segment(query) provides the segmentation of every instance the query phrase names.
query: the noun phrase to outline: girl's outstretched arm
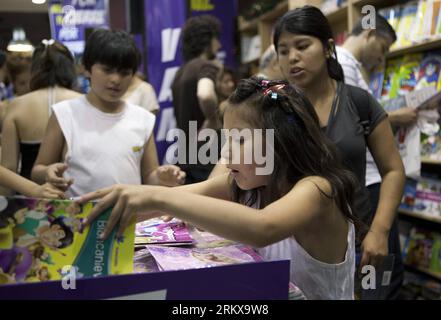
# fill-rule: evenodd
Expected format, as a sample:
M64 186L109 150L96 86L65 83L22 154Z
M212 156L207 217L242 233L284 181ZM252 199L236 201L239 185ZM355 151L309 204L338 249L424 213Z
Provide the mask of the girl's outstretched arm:
M0 167L0 181L1 185L7 188L18 192L24 195L29 197L42 198L65 198L64 193L56 188L49 184L39 185L31 181L26 179L15 173L1 166Z
M107 208L114 207L103 235L103 239L107 237L118 222L120 221L119 236L130 223L135 215L141 212L147 217L150 211L150 218L156 217L158 212L165 212L203 229L223 237L257 247L264 246L279 241L292 235L306 226L312 221L320 221L318 216L324 212L328 213L328 208L324 209L324 201L332 202L322 196L314 183L319 184L321 188L326 190L328 186L322 186L323 182L318 179L312 183L306 180L300 182L285 196L263 209L259 210L229 201L189 192L191 185L180 188L169 188L149 186L115 186L88 194L81 198L80 202L101 198L88 217L85 223L87 225ZM227 176L222 176L197 184L200 191L207 190L217 183L221 184L226 182Z

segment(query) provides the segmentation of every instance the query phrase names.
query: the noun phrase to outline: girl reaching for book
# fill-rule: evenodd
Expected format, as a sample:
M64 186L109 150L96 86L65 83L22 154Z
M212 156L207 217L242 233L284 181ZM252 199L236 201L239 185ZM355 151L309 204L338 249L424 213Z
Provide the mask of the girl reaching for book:
M57 199L58 198L62 199L65 198L64 193L48 183L41 185L36 184L36 183L26 179L0 165L0 186L12 190L29 197L38 198L47 198L51 199L53 198Z
M87 218L86 225L91 222L108 207L114 206L103 237L107 236L119 221L119 234L135 217L149 219L166 213L217 235L255 247L265 260L291 259L290 280L298 286L308 299L353 299L355 263L355 238L354 223L356 219L352 213L352 202L355 179L349 171L343 169L335 149L320 129L318 119L312 105L300 90L282 81L269 81L252 78L240 82L237 89L230 97L224 116L224 127L227 131L228 142L222 151L227 160L230 173L216 177L200 183L173 188L119 185L93 192L83 196L79 201L83 202L95 199L101 199ZM255 156L257 148L265 151L267 163L261 164L256 157L246 163L247 152ZM233 138L232 129L254 129L254 135ZM273 171L262 174L261 169L268 164L273 153ZM240 151L240 161L233 161L235 149ZM273 146L268 138L272 131L274 140ZM263 146L258 146L257 141L263 141Z

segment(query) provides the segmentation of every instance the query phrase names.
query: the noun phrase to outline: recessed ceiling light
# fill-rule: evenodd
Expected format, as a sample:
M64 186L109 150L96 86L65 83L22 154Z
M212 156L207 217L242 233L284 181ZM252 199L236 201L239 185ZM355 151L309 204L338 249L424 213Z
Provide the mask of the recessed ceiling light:
M32 0L32 3L37 4L42 4L46 2L46 0Z

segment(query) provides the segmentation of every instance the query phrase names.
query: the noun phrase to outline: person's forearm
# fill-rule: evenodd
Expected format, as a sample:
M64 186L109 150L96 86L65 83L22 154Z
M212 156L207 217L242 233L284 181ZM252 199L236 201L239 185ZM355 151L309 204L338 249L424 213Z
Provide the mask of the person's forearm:
M265 223L266 219L254 209L232 202L180 191L159 187L157 192L152 195L155 211L166 212L180 219L190 223L198 227L223 237L257 247L268 245L270 232Z
M384 175L382 178L380 197L376 213L370 229L375 233L376 232L382 233L388 235L396 215L396 211L400 203L402 197L405 180L404 172L400 170L391 171Z
M26 196L31 196L34 194L35 190L38 186L37 184L24 178L17 174L16 174L9 170L1 167L0 172L0 179L2 186L22 194Z
M31 179L35 182L39 184L42 184L46 182L46 171L48 167L48 166L40 164L34 166L31 173Z

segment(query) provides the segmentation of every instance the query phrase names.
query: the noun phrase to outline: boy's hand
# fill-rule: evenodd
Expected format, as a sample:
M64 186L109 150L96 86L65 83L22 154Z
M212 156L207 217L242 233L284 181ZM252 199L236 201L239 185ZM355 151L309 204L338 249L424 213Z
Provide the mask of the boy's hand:
M35 192L33 192L32 197L38 198L49 199L65 199L66 197L63 191L62 191L58 189L54 186L49 183L46 183L46 184L38 186L39 187L35 189Z
M162 185L172 187L184 184L185 181L186 173L180 169L180 168L174 165L164 165L157 168L157 174L160 185Z
M63 178L63 174L67 169L68 168L67 164L63 163L56 163L47 167L46 172L45 180L57 188L63 191L66 191L72 184L74 180L72 179L67 180Z

